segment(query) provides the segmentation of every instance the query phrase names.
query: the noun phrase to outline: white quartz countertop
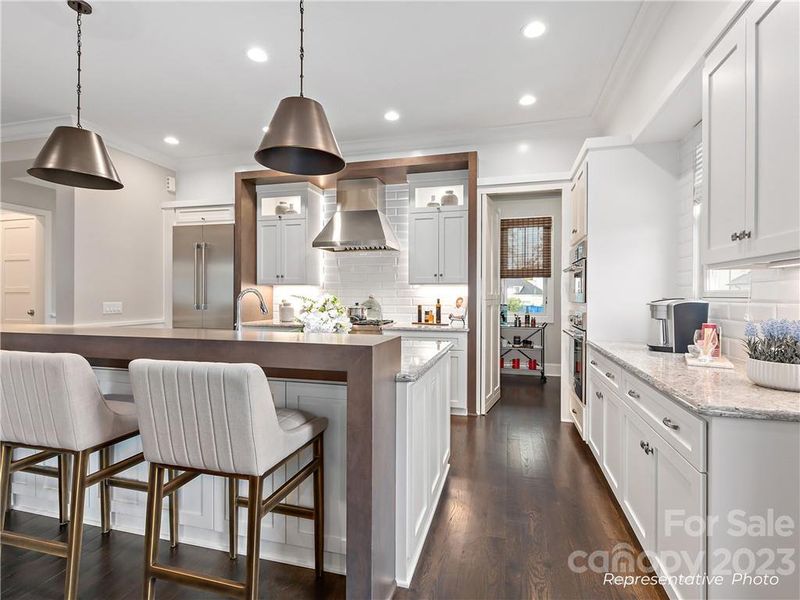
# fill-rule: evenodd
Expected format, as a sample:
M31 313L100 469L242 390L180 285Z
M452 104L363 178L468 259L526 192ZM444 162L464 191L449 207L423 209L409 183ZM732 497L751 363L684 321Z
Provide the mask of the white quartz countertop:
M460 326L442 325L410 324L405 324L393 323L383 327L383 331L391 333L393 331L415 331L438 332L444 333L463 332L468 332L469 328Z
M401 370L396 377L397 382L412 382L417 380L443 357L444 357L453 345L452 342L437 340L412 340L404 339L402 343L401 358Z
M301 324L297 322L285 322L269 319L262 319L264 320L249 321L241 323L243 327L252 327L275 328L298 329L302 328Z
M644 344L616 342L600 342L590 341L590 347L648 383L684 407L701 415L773 420L800 421L800 393L774 390L757 386L746 377L744 363L733 360L734 370L687 366L683 355L650 351Z

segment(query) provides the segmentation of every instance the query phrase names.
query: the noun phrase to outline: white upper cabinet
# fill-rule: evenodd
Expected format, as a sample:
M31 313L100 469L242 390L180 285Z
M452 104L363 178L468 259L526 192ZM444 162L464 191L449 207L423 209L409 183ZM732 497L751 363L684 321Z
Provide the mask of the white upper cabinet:
M703 120L705 199L702 222L702 260L705 265L745 264L794 256L800 251L800 150L797 133L800 129L800 50L797 3L785 0L777 2L754 2L706 58L703 73Z
M570 245L574 245L585 237L587 233L587 163L584 163L577 173L570 188L571 218Z
M467 258L468 210L452 210L444 211L435 210L431 211L413 212L409 214L409 284L464 284L468 282Z
M779 2L755 2L746 13L747 75L748 139L753 141L748 147L748 172L753 172L753 179L748 183L747 230L753 236L747 239L748 253L754 256L766 256L795 251L800 247L798 226L800 220L800 99L800 5L796 1L783 0Z
M260 186L257 190L258 203L257 224L257 284L321 285L321 272L322 250L312 248L312 243L322 226L322 191L309 183Z

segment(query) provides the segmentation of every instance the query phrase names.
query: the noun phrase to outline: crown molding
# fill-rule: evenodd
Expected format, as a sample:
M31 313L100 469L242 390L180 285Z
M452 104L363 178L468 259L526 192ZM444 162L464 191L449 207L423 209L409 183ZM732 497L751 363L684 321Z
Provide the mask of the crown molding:
M619 98L627 88L636 69L672 6L672 2L642 2L603 87L592 112L593 119L605 128L613 110L618 104Z
M47 138L56 126L76 126L76 118L71 115L61 115L50 118L0 124L0 142L10 142L43 138ZM104 128L93 122L82 119L82 125L100 135L107 145L115 149L148 161L169 169L176 170L177 161L173 158L151 149L132 142L117 134L112 130Z

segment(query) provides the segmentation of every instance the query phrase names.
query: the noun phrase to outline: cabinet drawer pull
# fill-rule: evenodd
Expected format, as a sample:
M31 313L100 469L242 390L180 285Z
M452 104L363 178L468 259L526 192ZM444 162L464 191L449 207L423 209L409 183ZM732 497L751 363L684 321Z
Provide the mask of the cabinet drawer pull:
M740 234L736 232L735 232L731 234L731 241L738 241L740 238Z
M606 372L605 375L608 379L614 379L614 377L613 373L609 372Z
M573 228L571 232L573 234L577 233L577 229L575 229Z
M627 394L632 398L637 399L641 398L640 397L640 395L636 392L633 390L628 390Z
M640 447L642 448L646 455L649 455L654 453L654 451L652 447L651 447L649 443L642 440L641 442L640 440Z
M576 415L577 415L577 411L575 409L571 409L571 412Z
M665 417L664 419L663 417L662 423L668 428L672 430L676 431L680 429L679 425L673 423L669 418Z
M594 360L590 360L590 364L594 366L596 366L599 364Z
M596 397L601 400L603 399L603 395L602 392L598 391L596 391Z

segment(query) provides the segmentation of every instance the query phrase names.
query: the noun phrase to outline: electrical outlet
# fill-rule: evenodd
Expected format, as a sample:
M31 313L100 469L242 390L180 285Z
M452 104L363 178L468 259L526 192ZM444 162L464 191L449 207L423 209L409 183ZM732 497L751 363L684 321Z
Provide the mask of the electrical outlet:
M118 314L122 314L123 310L122 302L103 302L103 315Z

